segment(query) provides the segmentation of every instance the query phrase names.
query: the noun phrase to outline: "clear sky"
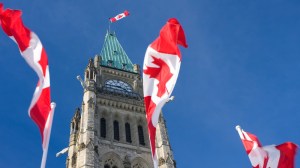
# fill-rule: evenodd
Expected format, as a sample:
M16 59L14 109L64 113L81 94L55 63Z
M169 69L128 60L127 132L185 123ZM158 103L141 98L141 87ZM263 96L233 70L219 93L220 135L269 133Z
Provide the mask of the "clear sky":
M175 100L164 107L163 112L167 122L168 131L175 158L179 168L247 168L251 166L235 127L238 123L244 129L257 135L263 145L279 144L289 140L300 145L300 30L300 1L296 0L134 0L47 0L32 0L28 1L4 0L4 7L23 10L23 18L25 25L35 32L40 38L48 54L51 78L52 100L57 103L54 119L47 163L48 168L65 168L66 155L56 158L55 153L68 146L70 126L70 121L77 107L81 105L83 92L80 84L76 79L77 74L82 76L89 59L100 52L108 26L108 18L127 10L131 13L129 17L111 25L111 29L116 31L117 37L133 63L142 64L146 48L157 36L160 29L170 17L176 17L181 23L185 31L189 48L181 48L183 60L179 77L173 93ZM0 167L23 168L32 168L39 167L42 155L41 138L37 127L28 116L27 112L38 78L22 58L15 43L0 31L0 124L1 136ZM296 164L300 165L300 155L296 156Z

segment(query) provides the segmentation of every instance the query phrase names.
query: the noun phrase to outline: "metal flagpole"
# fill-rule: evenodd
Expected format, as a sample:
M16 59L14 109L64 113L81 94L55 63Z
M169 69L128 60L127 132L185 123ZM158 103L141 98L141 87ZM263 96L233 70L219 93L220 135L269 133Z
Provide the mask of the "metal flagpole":
M51 105L51 110L48 116L47 123L46 121L46 126L45 130L47 130L46 135L45 137L44 135L43 149L43 153L41 165L41 168L45 168L46 164L48 150L50 138L52 125L54 113L56 105L56 103L52 102ZM47 128L48 126L48 130Z
M110 18L108 22L109 22L109 27L108 30L110 34L110 29L111 23Z

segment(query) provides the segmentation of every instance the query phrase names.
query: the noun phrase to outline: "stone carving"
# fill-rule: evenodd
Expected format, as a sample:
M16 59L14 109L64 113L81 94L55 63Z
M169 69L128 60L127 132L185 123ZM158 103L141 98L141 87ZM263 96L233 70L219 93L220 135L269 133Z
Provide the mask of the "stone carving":
M95 103L92 97L88 100L88 107L94 109L95 107Z
M172 165L174 164L174 160L172 159L173 157L169 154L171 153L167 153L167 157L166 162L167 164Z
M130 156L126 155L123 162L124 168L131 168L131 164L129 158L129 157Z
M161 157L160 159L159 157L159 164L158 162L159 166L160 166L164 164L165 164L165 160Z
M94 146L94 150L99 156L98 146Z
M78 148L78 151L80 151L86 148L86 145L83 143L81 143Z
M72 167L76 166L77 158L77 153L74 153L72 157L72 164L71 162Z

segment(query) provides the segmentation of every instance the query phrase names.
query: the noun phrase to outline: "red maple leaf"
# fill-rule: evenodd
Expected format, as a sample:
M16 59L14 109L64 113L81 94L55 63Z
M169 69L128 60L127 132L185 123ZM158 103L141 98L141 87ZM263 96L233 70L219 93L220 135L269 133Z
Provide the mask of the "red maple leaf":
M165 94L166 90L167 92L166 83L172 78L173 74L170 72L170 68L169 67L162 59L151 56L153 59L152 63L158 66L159 67L148 67L147 65L147 69L143 70L144 74L150 75L150 78L154 78L158 80L159 82L157 85L158 89L157 96L160 97Z
M118 19L122 18L122 15L120 13L117 17Z

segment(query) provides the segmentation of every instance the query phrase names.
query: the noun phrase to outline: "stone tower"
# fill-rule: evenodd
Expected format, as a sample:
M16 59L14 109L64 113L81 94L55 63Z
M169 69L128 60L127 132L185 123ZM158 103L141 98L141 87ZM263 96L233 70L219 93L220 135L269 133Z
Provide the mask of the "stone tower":
M94 59L90 59L85 71L82 85L84 89L82 106L76 110L71 122L71 126L68 155L66 163L66 168L153 168L151 153L144 107L143 94L140 66L132 63L120 44L115 33L107 32L102 50L100 54L95 56ZM159 168L175 168L176 166L170 146L164 119L161 116L157 132L157 152L159 163Z

